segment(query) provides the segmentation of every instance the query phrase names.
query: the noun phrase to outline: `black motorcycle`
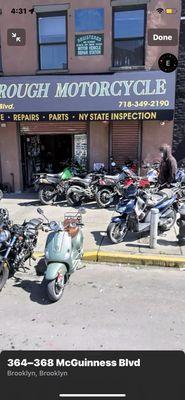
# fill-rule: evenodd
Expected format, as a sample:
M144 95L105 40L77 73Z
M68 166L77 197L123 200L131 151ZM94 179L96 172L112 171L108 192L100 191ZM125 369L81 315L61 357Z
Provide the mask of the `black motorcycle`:
M12 275L21 268L25 269L24 264L26 260L33 257L33 252L35 247L37 243L38 231L42 227L43 223L43 219L32 219L26 223L26 221L21 225L16 224L12 225L8 225L4 224L0 231L0 291L4 287L7 280L10 274Z
M84 178L75 177L71 179L70 178L69 185L71 185L67 191L66 195L66 199L69 206L77 206L81 205L82 202L91 201L95 199L95 195L97 190L99 179L103 176L102 173L98 173L94 172L89 174Z

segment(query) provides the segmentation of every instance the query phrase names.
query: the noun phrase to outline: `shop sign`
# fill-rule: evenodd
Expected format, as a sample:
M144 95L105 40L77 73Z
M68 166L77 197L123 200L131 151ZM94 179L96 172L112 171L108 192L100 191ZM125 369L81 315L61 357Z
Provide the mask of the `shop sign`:
M73 120L95 120L136 119L155 119L159 119L159 112L167 117L163 119L168 119L175 106L175 73L166 74L161 71L141 71L139 72L121 72L113 74L99 75L32 76L12 77L1 77L0 86L0 120L3 121L6 114L6 120L21 120L21 115L33 114L33 120L57 120L62 121Z
M104 51L104 35L102 34L84 34L80 35L76 35L75 38L75 55L78 56L93 56L102 55Z

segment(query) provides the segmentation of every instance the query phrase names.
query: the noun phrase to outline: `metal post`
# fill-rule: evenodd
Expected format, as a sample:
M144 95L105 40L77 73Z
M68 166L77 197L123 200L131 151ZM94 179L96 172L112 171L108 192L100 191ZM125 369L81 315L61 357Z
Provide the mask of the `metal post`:
M159 210L155 208L152 208L151 211L151 217L150 234L150 248L155 249L157 246L158 228L159 214Z

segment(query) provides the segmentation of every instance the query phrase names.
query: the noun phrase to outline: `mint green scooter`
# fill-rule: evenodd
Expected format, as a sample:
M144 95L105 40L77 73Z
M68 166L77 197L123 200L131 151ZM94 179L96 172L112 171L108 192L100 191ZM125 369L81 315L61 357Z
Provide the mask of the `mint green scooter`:
M54 221L49 222L42 209L38 208L38 213L43 215L47 221L47 226L49 230L51 230L47 238L45 248L45 261L46 265L45 280L48 296L51 301L56 302L61 298L66 284L71 274L79 267L83 253L83 236L81 228L83 226L82 221L82 213L86 212L82 208L76 213L65 213L63 223Z

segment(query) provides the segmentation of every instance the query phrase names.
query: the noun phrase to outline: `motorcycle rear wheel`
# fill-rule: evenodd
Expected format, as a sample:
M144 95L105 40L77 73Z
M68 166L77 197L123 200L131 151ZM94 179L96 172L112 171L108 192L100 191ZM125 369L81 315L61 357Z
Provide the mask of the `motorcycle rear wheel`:
M55 189L56 188L52 185L47 184L49 185L44 185L39 191L39 196L40 202L44 205L49 205L56 201L57 195Z
M107 230L107 235L109 239L110 239L112 243L117 244L122 242L127 235L128 229L125 221L124 223L118 222L111 222L108 227ZM124 224L124 228L123 226Z
M82 202L82 196L80 194L79 190L81 190L81 188L77 189L79 188L70 188L67 192L66 196L66 200L69 206L80 206Z
M162 224L161 226L160 224L159 229L163 232L170 230L173 227L176 221L177 213L174 209L172 209L173 213L173 216L170 218L166 218L166 221L165 223L165 219L163 219L162 217L159 219L163 221L164 220L163 226Z
M64 275L62 279L59 284L58 279L58 275L54 280L50 281L47 282L47 294L49 299L53 302L59 301L62 296L64 291L65 280L65 276Z
M9 269L8 267L4 267L4 265L1 271L0 269L0 291L2 290L5 285L7 280L9 276Z
M97 204L100 208L104 208L109 207L109 206L112 202L112 198L113 192L107 188L99 190L96 194L96 200Z

